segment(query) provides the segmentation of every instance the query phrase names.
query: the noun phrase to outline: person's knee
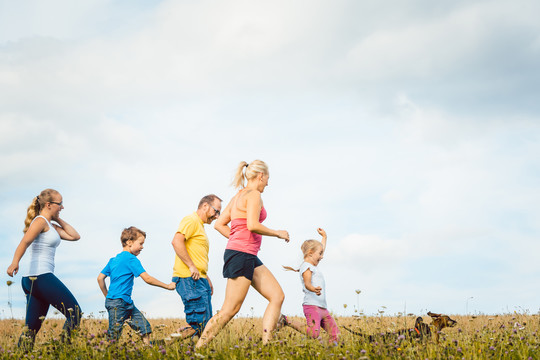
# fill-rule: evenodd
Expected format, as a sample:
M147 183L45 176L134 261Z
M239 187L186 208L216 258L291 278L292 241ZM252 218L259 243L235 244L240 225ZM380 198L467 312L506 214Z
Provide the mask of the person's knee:
M274 293L270 300L270 302L272 302L280 305L280 307L283 303L285 298L285 295L283 291L279 291L279 292Z
M219 311L218 315L222 318L227 321L234 317L240 310L242 304L233 304L235 305L225 306Z

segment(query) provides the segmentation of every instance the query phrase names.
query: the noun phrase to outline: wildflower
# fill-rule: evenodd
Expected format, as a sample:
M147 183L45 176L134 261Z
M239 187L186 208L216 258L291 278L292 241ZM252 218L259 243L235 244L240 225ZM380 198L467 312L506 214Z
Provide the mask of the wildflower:
M361 292L361 290L357 289L355 290L356 294L360 294Z
M359 352L362 354L365 354L366 352L367 351L363 349Z
M7 286L10 286L14 283L12 281L8 280L7 282Z
M37 277L33 276L35 277L29 277L30 280L33 281L37 280Z
M343 306L344 308L348 308L346 307L349 305L345 304Z
M491 346L488 348L491 350L495 350L495 347Z

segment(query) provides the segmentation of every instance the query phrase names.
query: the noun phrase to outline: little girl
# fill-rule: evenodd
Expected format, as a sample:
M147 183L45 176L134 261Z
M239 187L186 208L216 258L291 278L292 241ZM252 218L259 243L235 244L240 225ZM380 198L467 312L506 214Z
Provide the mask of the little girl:
M321 227L316 230L322 237L322 241L312 240L306 240L301 247L304 257L304 261L301 265L299 270L284 266L285 269L299 272L304 292L303 309L307 322L306 327L288 319L283 314L280 320L285 324L314 338L318 338L321 326L325 329L330 336L330 342L334 344L338 343L339 330L337 325L327 309L325 290L325 283L323 275L317 266L323 257L327 239L326 233Z

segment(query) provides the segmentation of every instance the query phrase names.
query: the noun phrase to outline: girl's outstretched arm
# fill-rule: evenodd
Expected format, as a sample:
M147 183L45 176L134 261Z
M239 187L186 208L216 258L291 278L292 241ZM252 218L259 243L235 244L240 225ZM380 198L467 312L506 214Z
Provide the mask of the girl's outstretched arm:
M323 246L323 252L325 251L327 240L327 235L324 229L320 228L318 228L317 231L322 237L321 242Z

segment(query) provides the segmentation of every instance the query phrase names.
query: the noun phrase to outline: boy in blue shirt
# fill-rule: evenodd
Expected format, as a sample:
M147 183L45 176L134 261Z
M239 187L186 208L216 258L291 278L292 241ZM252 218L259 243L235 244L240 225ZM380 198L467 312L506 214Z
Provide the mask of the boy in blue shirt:
M108 336L112 339L118 340L121 334L124 322L129 319L129 325L140 334L144 343L149 345L149 335L152 331L149 323L142 313L135 307L131 295L134 281L134 277L140 276L145 282L151 285L158 286L168 290L174 290L177 285L173 282L166 284L158 280L151 276L145 271L137 257L143 249L143 245L146 237L146 233L133 226L123 230L121 237L123 251L115 257L110 259L108 263L98 276L97 280L101 290L106 298L105 305L108 311L109 317L109 323ZM106 276L110 276L110 285L108 291L105 281Z

